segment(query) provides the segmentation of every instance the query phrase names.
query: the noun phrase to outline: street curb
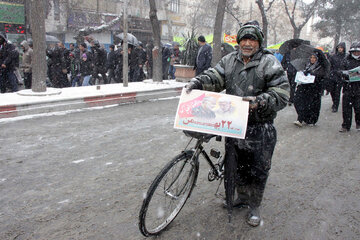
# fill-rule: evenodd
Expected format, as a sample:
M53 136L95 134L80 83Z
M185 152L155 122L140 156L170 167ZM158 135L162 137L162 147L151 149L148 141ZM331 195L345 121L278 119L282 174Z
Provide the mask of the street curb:
M58 100L38 103L22 104L16 104L12 105L0 106L0 118L11 118L20 116L36 114L47 113L58 111L62 111L80 109L84 108L104 106L120 104L127 104L140 102L147 101L160 98L175 97L180 95L183 87L175 87L171 88L164 89L147 91L109 94L90 96L83 97L63 100Z

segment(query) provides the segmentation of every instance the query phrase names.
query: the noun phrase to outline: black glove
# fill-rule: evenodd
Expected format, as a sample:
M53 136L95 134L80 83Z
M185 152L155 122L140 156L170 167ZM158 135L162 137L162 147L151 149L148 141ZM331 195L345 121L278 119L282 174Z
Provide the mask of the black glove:
M203 89L202 85L200 81L194 78L186 85L185 84L186 92L187 93L189 94L193 89L198 89L202 90Z

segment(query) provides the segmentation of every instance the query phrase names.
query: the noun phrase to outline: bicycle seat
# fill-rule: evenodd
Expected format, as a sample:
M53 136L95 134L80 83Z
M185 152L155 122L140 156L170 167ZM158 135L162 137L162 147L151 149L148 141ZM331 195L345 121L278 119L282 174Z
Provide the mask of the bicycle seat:
M192 131L183 130L184 134L188 137L190 137L198 139L204 142L209 142L211 138L212 138L218 135L215 135L209 134L196 132Z

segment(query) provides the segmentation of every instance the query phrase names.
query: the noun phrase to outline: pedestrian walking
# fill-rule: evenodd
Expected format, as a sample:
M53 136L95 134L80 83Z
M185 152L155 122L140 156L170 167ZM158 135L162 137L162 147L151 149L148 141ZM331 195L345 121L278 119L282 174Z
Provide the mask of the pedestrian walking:
M23 72L24 76L24 83L25 89L31 89L32 83L32 61L33 49L31 48L26 40L25 40L21 42L21 46L23 51L22 59L22 63L21 68Z
M194 70L196 70L196 75L198 75L200 74L209 68L210 68L212 59L212 49L210 45L206 42L205 37L201 35L201 36L198 37L198 43L200 47L198 51L195 63Z
M152 52L154 48L154 46L152 42L150 40L150 42L146 44L146 55L147 59L145 64L146 64L147 79L152 79L153 73L153 63Z
M240 46L240 51L235 51L225 56L215 67L205 71L191 80L186 86L187 92L193 89L199 89L219 92L225 89L227 94L241 96L245 100L250 102L248 124L245 139L238 139L227 137L225 141L225 188L227 197L226 202L229 211L234 206L240 207L245 205L251 207L247 219L247 223L252 226L258 226L261 220L259 208L262 201L266 183L271 165L271 160L276 142L276 131L273 123L277 112L286 106L289 96L289 86L287 77L281 65L272 53L262 47L264 36L256 20L243 25L237 33L237 42ZM232 202L234 181L239 198Z
M54 88L60 88L69 87L70 85L67 75L69 67L68 65L68 61L65 56L67 51L60 46L64 45L60 42L52 48L48 49L46 53L49 59L48 60L48 68L49 66L48 73L51 84Z
M162 79L164 80L169 79L169 71L170 61L171 53L170 49L166 46L163 46L162 49Z
M0 34L0 85L1 93L5 93L8 87L12 92L17 92L18 90L17 78L14 72L18 63L19 63L19 52L18 52L13 44L7 41L5 34L1 33Z
M345 42L342 42L337 45L335 52L330 58L331 70L329 80L326 85L326 90L330 93L332 100L333 103L332 108L332 112L337 112L338 110L343 82L341 70L342 63L346 55L346 46Z
M72 51L69 55L70 57L71 62L70 63L70 72L71 86L73 87L77 86L81 86L82 85L81 81L80 64L80 59L75 57L75 56Z
M294 97L294 104L297 114L298 114L297 119L294 124L300 127L306 124L316 125L319 117L321 106L321 98L323 90L323 82L326 75L326 68L325 63L326 59L322 59L319 52L314 52L310 57L309 61L304 70L304 75L310 75L315 76L314 83L300 84L297 85Z
M93 69L92 76L92 81L95 85L97 80L100 84L100 80L99 76L100 74L102 78L105 85L106 83L107 85L108 81L106 74L107 70L106 66L107 58L107 53L105 49L100 47L100 43L96 40L92 40L90 44L91 44L92 60L92 71Z
M180 51L178 43L177 45L176 43L172 49L171 48L170 64L169 69L169 73L170 79L174 79L176 78L175 75L176 69L175 64L179 64L180 62Z
M116 82L115 77L116 58L115 48L115 44L114 46L113 44L109 46L109 51L107 55L107 65L106 63L107 69L108 79L108 83L111 83L112 79L115 83Z
M343 120L342 127L339 132L349 132L352 124L352 113L354 108L355 118L356 130L360 131L360 81L350 81L350 76L346 74L345 78L346 78L343 84L343 95L342 100ZM344 59L343 64L343 70L351 70L360 67L360 42L356 42L351 45L349 52L349 55ZM359 78L360 72L359 68L353 74Z
M91 53L87 51L87 47L86 43L81 43L79 47L81 55L80 60L80 72L82 80L82 86L87 86L91 85L90 82L92 72L93 74L92 67L93 67L92 60L92 55Z
M294 97L296 86L295 77L297 72L296 68L292 65L291 60L291 55L289 50L287 53L285 53L282 59L281 63L285 71L286 71L290 87L290 91L289 106L291 106L294 102Z

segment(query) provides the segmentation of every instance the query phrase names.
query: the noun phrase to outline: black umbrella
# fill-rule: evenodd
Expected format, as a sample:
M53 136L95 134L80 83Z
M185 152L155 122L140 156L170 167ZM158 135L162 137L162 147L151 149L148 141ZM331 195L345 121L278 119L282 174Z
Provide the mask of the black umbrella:
M46 34L46 35L45 39L47 43L55 43L60 42L60 40L54 36Z
M54 36L46 34L45 39L46 43L56 43L60 42L60 40ZM33 42L32 38L28 38L27 41L30 45L31 42L32 44Z
M302 44L290 51L290 63L295 67L297 71L301 71L304 70L306 65L309 61L310 56L314 54L318 57L318 62L326 68L324 69L328 69L329 65L329 63L325 56L325 54L320 50L310 45Z
M284 55L293 49L301 45L310 45L310 41L301 39L291 39L286 41L280 46L279 50L280 54Z
M127 33L127 40L128 44L130 44L134 46L139 46L139 42L137 38L132 34L131 33ZM119 33L121 34L117 34L116 37L121 38L119 39L124 40L124 33Z

